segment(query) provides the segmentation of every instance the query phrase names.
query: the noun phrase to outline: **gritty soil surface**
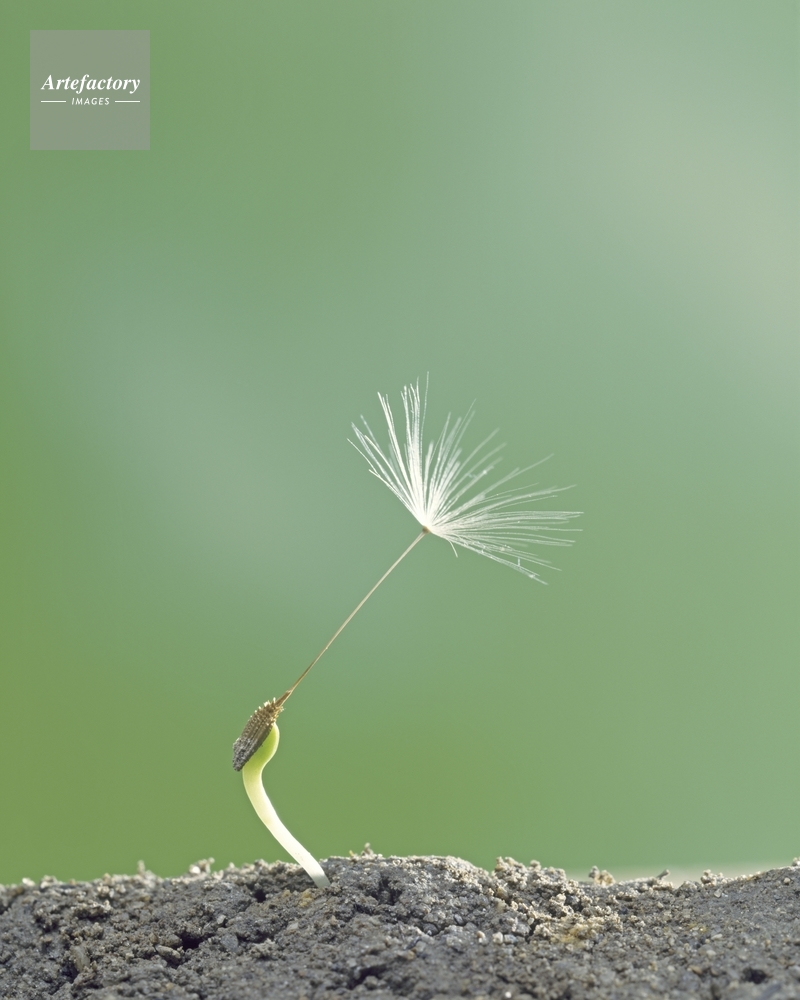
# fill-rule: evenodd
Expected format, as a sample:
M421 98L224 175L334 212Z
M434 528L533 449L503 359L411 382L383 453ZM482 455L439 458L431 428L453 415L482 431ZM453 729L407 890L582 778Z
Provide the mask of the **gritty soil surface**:
M618 883L595 869L590 883L568 881L563 871L501 859L491 874L453 857L385 858L369 853L324 862L332 887L318 890L296 865L262 863L212 873L207 862L198 863L183 877L164 880L142 869L137 876L108 876L91 883L60 883L53 879L0 888L0 999L115 1000L128 997L290 1000L357 997L439 1000L482 997L493 1000L682 997L776 1000L800 999L800 864L734 880L706 873L700 881L675 887L664 877Z

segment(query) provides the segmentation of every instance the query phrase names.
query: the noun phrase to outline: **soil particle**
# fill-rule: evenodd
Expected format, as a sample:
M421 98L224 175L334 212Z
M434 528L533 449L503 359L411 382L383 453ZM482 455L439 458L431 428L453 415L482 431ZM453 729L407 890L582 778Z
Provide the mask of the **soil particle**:
M323 863L332 886L318 890L296 865L262 862L212 873L209 862L197 862L184 877L163 880L142 867L136 876L107 876L92 883L61 883L51 878L0 888L0 1000L118 1000L141 997L175 1000L330 1000L340 997L506 1000L608 998L612 1000L695 997L713 1000L800 1000L800 865L733 880L706 873L700 882L673 887L667 875L616 884L608 873L591 870L589 883L569 881L561 870L501 858L491 874L453 857L382 857L369 852Z

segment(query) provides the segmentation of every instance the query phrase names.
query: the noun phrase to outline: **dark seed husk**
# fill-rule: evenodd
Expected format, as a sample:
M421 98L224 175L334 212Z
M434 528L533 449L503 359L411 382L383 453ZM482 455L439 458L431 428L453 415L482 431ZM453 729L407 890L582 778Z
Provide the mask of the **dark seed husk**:
M233 758L232 763L234 770L239 771L255 753L266 739L283 707L284 697L267 701L252 714L239 737L233 745Z

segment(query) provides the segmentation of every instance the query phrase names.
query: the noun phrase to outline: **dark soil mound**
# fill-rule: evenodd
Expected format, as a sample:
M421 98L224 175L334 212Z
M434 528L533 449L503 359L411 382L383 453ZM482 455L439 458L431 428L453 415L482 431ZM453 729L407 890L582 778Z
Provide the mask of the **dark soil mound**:
M143 869L137 876L106 876L97 882L64 884L52 879L0 888L0 996L5 1000L54 996L61 1000L114 1000L127 997L296 1000L341 997L473 998L611 998L696 997L771 1000L800 999L800 865L730 881L713 875L675 888L661 877L616 884L603 872L588 884L569 881L562 871L502 859L491 874L455 858L384 858L370 853L324 862L333 886L317 890L297 866L261 863L212 873L203 861L181 878L161 879Z

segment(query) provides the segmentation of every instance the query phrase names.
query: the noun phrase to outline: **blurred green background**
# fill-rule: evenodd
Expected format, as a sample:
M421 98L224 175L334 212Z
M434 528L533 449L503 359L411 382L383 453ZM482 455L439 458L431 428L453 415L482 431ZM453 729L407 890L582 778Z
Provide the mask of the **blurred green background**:
M456 854L488 867L499 854L584 871L787 862L800 851L798 700L798 5L794 2L473 2L469 0L298 2L32 2L3 6L2 265L2 603L0 723L0 882L44 875L84 878L146 865L168 875L209 854L220 864L283 856L255 816L230 765L230 746L256 704L283 691L413 535L417 526L346 441L361 412L379 424L377 395L430 372L430 429L477 400L476 436L500 426L511 465L554 454L542 482L576 486L560 505L585 511L577 545L559 552L547 587L432 538L415 550L330 650L283 715L281 749L264 777L284 822L318 857L355 850ZM31 152L28 148L28 31L34 28L150 28L153 96L150 152Z

